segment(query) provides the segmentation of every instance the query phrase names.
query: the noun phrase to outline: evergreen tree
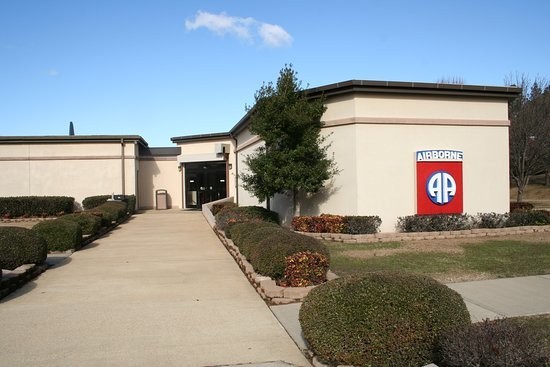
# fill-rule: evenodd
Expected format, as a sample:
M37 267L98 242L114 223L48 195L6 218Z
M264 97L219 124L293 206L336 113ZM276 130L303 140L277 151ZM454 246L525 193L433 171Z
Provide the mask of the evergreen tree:
M269 208L269 200L275 193L286 193L292 197L294 213L296 214L298 193L313 194L323 187L323 183L338 172L334 160L327 157L328 144L324 144L327 138L321 135L321 117L326 109L323 98L309 99L301 87L301 83L291 65L286 65L281 71L275 86L271 83L265 84L255 93L255 104L251 112L249 129L266 143L245 159L251 173L241 174L244 187L262 202L266 200Z

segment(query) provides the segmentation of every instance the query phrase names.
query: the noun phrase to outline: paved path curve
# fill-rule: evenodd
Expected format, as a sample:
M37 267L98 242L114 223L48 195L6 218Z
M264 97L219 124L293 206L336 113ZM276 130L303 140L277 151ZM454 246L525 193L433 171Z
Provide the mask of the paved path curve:
M0 302L0 366L177 366L209 366L282 361L300 366L309 366L308 362L246 279L199 212L169 211L156 212L150 211L136 216L106 236L83 249Z

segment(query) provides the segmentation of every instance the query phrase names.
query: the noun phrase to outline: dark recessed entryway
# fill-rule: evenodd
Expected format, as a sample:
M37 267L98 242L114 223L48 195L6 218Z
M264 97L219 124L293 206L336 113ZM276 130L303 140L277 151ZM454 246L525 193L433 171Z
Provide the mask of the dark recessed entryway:
M201 208L202 204L221 199L226 197L226 162L197 162L184 164L185 174L185 204L186 208Z

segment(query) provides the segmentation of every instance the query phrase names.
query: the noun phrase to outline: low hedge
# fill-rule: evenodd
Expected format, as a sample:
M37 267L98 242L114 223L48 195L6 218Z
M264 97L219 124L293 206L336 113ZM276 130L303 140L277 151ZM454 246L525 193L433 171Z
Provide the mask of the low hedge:
M135 213L137 208L136 207L136 200L137 200L135 195L126 195L127 210L129 215L131 215Z
M283 228L277 225L266 225L258 223L245 223L252 225L237 233L233 240L235 244L246 259L251 260L251 253L254 247L259 245L262 240L275 236L275 237L284 235L285 231Z
M112 195L97 195L88 197L83 200L82 205L85 210L90 210L108 202L108 200L112 198ZM136 195L125 195L122 201L126 203L127 207L127 210L130 215L135 213L136 209Z
M439 340L438 357L438 365L442 367L467 367L490 366L515 367L529 367L550 366L550 346L541 331L529 327L516 319L500 319L492 321L485 320L481 323L472 324L466 327L459 327L443 333Z
M292 228L296 231L304 232L323 233L365 234L370 234L377 233L381 224L381 219L377 216L345 216L326 214L322 214L319 216L304 216L294 217L291 224Z
M528 211L534 209L534 205L532 203L526 202L510 202L510 212L515 212Z
M282 280L285 270L285 258L298 252L308 251L325 255L327 259L330 259L330 255L326 246L317 239L283 229L275 233L262 239L250 248L250 262L257 273L270 277L276 280Z
M278 214L276 212L270 211L262 207L254 206L235 207L227 206L219 211L215 216L216 222L216 227L220 230L225 231L230 223L244 222L249 221L267 221L279 224Z
M216 216L222 209L227 208L234 208L238 206L236 203L232 202L223 202L221 203L217 203L212 205L212 209L211 211L214 216Z
M53 220L45 220L33 226L32 230L44 238L48 247L48 251L65 251L78 248L82 241L82 230L80 225L72 220L55 219Z
M59 218L66 220L72 221L80 225L82 230L82 235L93 235L99 232L101 228L101 218L92 214L84 212L79 213L74 213L65 215Z
M107 202L107 200L111 198L113 196L111 195L98 195L94 196L87 197L82 201L82 205L85 210L89 210L94 208Z
M42 264L46 260L47 254L47 245L44 239L35 232L29 229L18 227L2 226L0 229L0 269L5 269L12 270L24 264Z
M0 216L4 218L25 217L36 217L57 216L73 212L74 208L74 198L62 196L23 196L21 197L0 197Z
M90 210L89 213L100 216L102 220L102 226L110 226L114 222L118 222L124 219L128 215L127 208L127 203L120 201L108 201Z
M518 211L510 213L480 213L476 215L461 214L443 215L415 215L399 217L396 226L397 230L401 232L421 232L448 231L463 230L475 228L497 228L538 225L546 225L550 224L550 211L542 210L531 210L527 211Z
M396 226L399 231L404 232L417 232L452 231L470 229L474 227L473 217L465 214L453 214L451 215L414 215L402 217L399 217Z
M435 361L436 340L448 328L470 324L470 317L463 300L458 293L430 278L420 275L397 273L366 273L366 274L344 277L325 283L311 290L301 306L299 317L304 336L313 351L322 362L338 365L418 367Z
M506 224L507 227L523 226L540 225L546 225L550 224L550 211L544 210L530 210L532 211L517 212L513 212L509 214L508 220Z
M348 234L374 234L379 232L382 221L380 217L376 216L344 216L345 222L344 226L343 233Z

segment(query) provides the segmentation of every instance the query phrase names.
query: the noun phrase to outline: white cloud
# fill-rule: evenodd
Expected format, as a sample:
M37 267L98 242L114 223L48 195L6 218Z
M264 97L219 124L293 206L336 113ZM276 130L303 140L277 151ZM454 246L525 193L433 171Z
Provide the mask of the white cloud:
M47 73L47 75L51 77L55 77L59 76L60 72L56 69L49 69Z
M292 37L281 26L262 22L250 17L239 17L231 16L223 12L218 14L214 14L202 11L198 11L193 19L185 21L186 30L193 31L203 27L219 35L229 34L241 39L253 42L255 38L259 37L262 43L270 47L280 47L292 44Z
M292 38L288 32L278 25L263 23L260 27L259 32L260 36L266 45L273 47L280 47L290 45L292 42Z

